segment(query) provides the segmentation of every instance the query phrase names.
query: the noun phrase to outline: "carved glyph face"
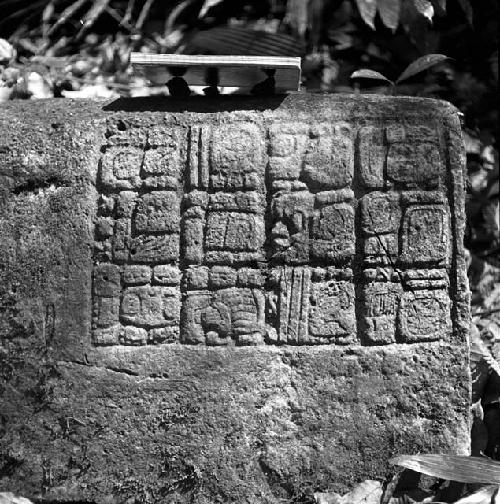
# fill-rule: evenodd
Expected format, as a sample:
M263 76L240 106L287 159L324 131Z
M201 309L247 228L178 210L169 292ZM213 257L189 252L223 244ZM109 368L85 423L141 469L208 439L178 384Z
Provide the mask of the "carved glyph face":
M279 195L274 199L272 212L273 224L271 234L273 249L273 257L285 260L298 261L307 261L309 254L308 246L310 221L313 211L314 197L309 193L304 191Z
M365 345L432 340L432 324L420 324L418 312L439 312L436 326L443 335L449 328L449 300L446 293L450 234L449 213L443 183L440 143L421 127L369 126L356 127L345 123L305 124L297 121L267 125L249 122L227 123L223 116L217 124L127 131L117 127L102 155L99 187L102 193L96 230L95 307L94 335L100 344L143 344L179 339L184 343L217 345L270 343L289 344L344 344L360 341Z

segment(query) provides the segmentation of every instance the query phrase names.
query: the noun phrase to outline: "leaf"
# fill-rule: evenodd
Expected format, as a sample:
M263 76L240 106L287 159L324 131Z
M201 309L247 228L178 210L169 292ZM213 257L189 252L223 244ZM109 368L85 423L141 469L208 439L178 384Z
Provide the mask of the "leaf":
M208 12L208 10L217 5L221 3L224 0L205 0L199 13L198 17L201 18Z
M318 50L320 46L320 43L323 37L325 22L324 18L325 10L325 0L311 0L308 4L308 33L313 50Z
M184 0L173 8L170 12L165 21L164 30L164 38L168 37L174 30L174 27L178 17L185 9L191 6L195 2L192 0Z
M46 0L40 0L31 3L27 6L16 10L11 14L0 18L0 26L11 26L13 19L23 18L24 20L32 18L39 15L39 9L43 7L46 3ZM14 33L19 33L26 34L26 28L22 22L21 27L17 29ZM2 2L2 7L4 7L4 2L6 1Z
M432 19L434 15L434 9L431 2L428 0L413 0L414 5L416 9L419 13L420 14L425 17L430 21L432 22Z
M98 84L94 85L90 85L84 86L79 90L75 91L63 90L62 95L66 98L91 99L105 99L116 98L119 96L117 92L112 90L108 88L103 84Z
M376 14L377 8L377 0L356 0L357 5L361 16L365 23L369 25L375 31L374 19Z
M125 14L122 19L120 23L120 25L126 26L129 24L135 4L135 0L129 0L127 6Z
M245 28L233 27L218 27L213 29L199 31L191 38L184 51L187 54L193 54L193 51L200 51L211 54L236 55L277 56L301 56L304 52L304 48L297 38L283 34L277 34Z
M91 8L84 17L82 21L83 25L78 34L77 37L81 36L84 32L92 26L98 17L99 17L109 4L110 0L95 0Z
M314 495L315 503L318 504L341 504L341 500L342 498L339 494L327 492L315 492Z
M354 44L354 40L353 36L348 33L345 33L339 30L340 31L333 31L329 33L329 38L334 44L334 48L339 51L351 48Z
M458 2L465 14L466 18L468 22L472 27L473 23L473 10L469 0L457 0Z
M285 19L288 23L292 29L292 33L301 38L303 38L306 32L308 25L308 13L309 9L308 2L303 0L288 0L286 14Z
M55 24L48 30L47 35L51 35L57 28L63 24L77 11L88 1L86 0L77 0L70 4L59 16Z
M482 339L478 330L474 330L470 332L471 337L470 348L471 355L471 359L476 359L476 362L482 358L487 364L489 369L494 372L500 377L500 363L498 363Z
M53 98L53 93L51 87L49 83L40 73L34 72L27 72L24 78L25 82L26 89L32 98L38 99L43 98Z
M446 0L432 0L432 3L435 8L437 8L439 13L443 15L446 13Z
M428 69L433 66L450 58L444 55L440 54L427 54L411 63L404 71L396 81L398 83L409 78L414 76L423 71Z
M43 11L42 16L42 21L44 26L48 25L48 24L53 16L54 12L54 0L51 0L46 6Z
M345 495L340 499L339 504L379 504L383 493L382 483L374 480L366 480L356 486L352 491Z
M403 455L392 458L389 462L418 472L442 479L455 481L465 483L477 483L500 484L500 462L481 457L473 457L450 455L425 454L423 455Z
M154 0L146 0L143 6L136 23L135 27L137 30L141 29L148 15Z
M401 5L399 0L379 0L377 5L379 14L382 21L385 26L390 29L394 32L397 28L399 23L400 9Z
M393 85L394 83L389 79L382 74L378 72L368 69L360 69L360 70L353 72L350 77L352 79L360 78L378 80L384 81L389 83Z
M0 62L7 61L14 59L16 52L13 46L6 40L2 38L0 38Z
M437 42L439 36L437 30L432 29L431 23L418 12L412 1L409 0L402 2L401 7L400 22L407 34L412 44L413 44L420 54L426 54L436 52Z
M498 497L499 487L494 485L490 485L476 491L472 494L462 498L455 502L455 504L481 504L490 503L494 504L497 501L493 500L497 495Z
M32 501L26 498L17 496L10 492L0 492L0 504L33 504Z

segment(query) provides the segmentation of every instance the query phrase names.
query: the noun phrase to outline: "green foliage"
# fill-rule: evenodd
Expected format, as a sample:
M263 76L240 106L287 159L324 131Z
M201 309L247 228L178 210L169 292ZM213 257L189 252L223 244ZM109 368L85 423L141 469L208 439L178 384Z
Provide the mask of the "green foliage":
M442 13L446 12L446 0L355 0L363 21L375 31L375 19L377 11L384 26L395 32L400 22L407 23L409 18L419 15L432 21L436 10ZM468 21L472 24L472 7L468 0L456 0L462 8Z
M391 463L419 472L442 479L455 481L465 483L484 483L500 485L500 463L487 458L460 456L456 455L421 454L423 455L400 455L390 460Z
M375 31L375 26L374 21L377 11L377 2L373 0L356 0L356 3L363 21Z
M385 81L393 86L411 78L432 67L449 59L447 56L439 54L429 54L419 58L410 64L397 79L395 83L380 73L369 69L360 69L351 74L351 79L367 79Z
M440 54L428 54L419 58L410 64L397 79L396 83L399 83L412 77L448 59L448 57L444 55Z
M351 79L365 79L378 80L386 82L392 85L395 83L380 73L372 70L366 69L361 69L356 71L351 74Z
M386 27L390 29L394 32L397 28L399 23L401 9L401 5L400 0L380 0L377 4L378 11L381 20Z

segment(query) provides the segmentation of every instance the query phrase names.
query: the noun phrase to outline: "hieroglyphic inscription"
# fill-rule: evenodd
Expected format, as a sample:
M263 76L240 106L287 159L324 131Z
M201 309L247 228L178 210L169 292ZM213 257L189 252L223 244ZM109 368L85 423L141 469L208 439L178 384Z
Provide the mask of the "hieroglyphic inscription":
M98 181L100 196L95 231L93 290L93 342L97 345L139 345L178 342L188 344L224 345L287 344L299 345L338 344L378 345L443 339L451 332L449 282L451 245L450 211L447 196L445 158L438 128L397 125L356 127L347 123L277 123L268 125L244 122L208 125L139 127L110 125L107 145L103 148Z

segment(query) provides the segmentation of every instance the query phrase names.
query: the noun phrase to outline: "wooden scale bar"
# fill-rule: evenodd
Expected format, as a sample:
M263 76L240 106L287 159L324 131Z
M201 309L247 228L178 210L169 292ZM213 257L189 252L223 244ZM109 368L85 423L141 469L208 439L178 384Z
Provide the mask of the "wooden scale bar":
M187 97L191 93L190 86L206 86L202 91L207 95L218 95L220 87L226 87L237 88L241 91L257 95L266 95L279 94L299 89L301 69L301 61L299 57L224 56L187 55L169 54L153 54L131 53L131 62L134 68L155 85L167 85L172 96L179 97Z

